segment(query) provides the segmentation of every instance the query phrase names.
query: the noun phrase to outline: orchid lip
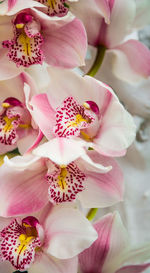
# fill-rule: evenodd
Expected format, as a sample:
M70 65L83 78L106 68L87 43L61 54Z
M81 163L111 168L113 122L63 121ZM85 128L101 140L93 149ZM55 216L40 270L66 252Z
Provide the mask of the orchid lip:
M40 25L34 17L27 13L23 12L18 14L12 23L13 23L14 27L13 36L11 40L5 40L1 43L3 47L8 49L8 53L7 55L9 59L15 63L17 67L21 66L28 67L31 65L36 64L42 64L44 57L43 51L41 50L41 46L44 42L43 37L40 32L39 25Z

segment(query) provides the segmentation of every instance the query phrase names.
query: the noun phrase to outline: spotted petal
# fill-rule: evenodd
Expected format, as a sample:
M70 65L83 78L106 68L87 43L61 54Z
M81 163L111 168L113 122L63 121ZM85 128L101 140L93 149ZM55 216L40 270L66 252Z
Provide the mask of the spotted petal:
M35 248L41 246L41 242L40 242L39 238L29 237L25 240L22 239L26 237L25 236L24 230L21 225L20 226L16 220L15 220L10 223L11 224L1 231L1 235L2 239L0 247L2 255L2 259L4 260L8 260L15 268L22 271L28 268L34 260L35 252Z
M49 198L51 202L55 203L70 202L75 200L76 199L76 195L83 190L84 190L84 185L85 175L78 167L74 162L69 163L67 166L62 168L55 164L52 172L50 168L50 170L48 174L47 175L47 180L50 186L49 189Z
M80 130L83 129L88 128L90 125L94 120L94 116L86 111L84 107L76 102L73 97L68 97L63 101L62 106L58 107L56 110L56 124L54 128L54 131L57 137L62 137L79 136L80 134Z

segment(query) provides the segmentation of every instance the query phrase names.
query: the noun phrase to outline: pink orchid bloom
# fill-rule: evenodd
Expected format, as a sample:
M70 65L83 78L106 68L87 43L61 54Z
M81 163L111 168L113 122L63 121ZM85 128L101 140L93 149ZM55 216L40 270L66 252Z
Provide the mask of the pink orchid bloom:
M1 262L0 267L1 272L12 272L16 269L22 272L26 270L30 273L43 273L47 267L46 272L50 273L55 272L59 273L72 272L77 273L77 259L75 256L93 243L97 238L97 233L90 223L77 209L71 208L64 208L59 206L55 207L48 205L42 212L37 214L37 216L28 216L22 219L18 218L17 219L1 218L0 247Z
M104 17L106 22L108 23L110 19L110 9L109 2L106 0L85 0L87 1L81 0L36 0L46 6L46 8L45 12L50 16L57 16L61 17L65 16L68 12L70 10L73 14L76 13L76 15L81 14L79 13L85 11L83 12L85 13L87 18L91 18L93 17L95 19L94 17L100 15ZM74 4L75 1L75 6Z
M150 115L150 77L147 79L143 79L143 81L137 83L136 85L132 83L128 83L123 80L122 80L115 76L113 72L110 68L113 61L113 56L108 56L108 53L106 57L107 58L105 58L101 68L97 74L96 77L99 81L99 79L104 82L105 82L113 88L119 99L123 104L126 109L133 115L137 115L149 119Z
M75 15L82 20L86 29L88 38L88 44L97 47L101 46L98 51L103 50L102 47L106 49L105 54L109 56L113 56L113 59L111 63L111 68L117 77L124 80L128 82L132 82L137 83L137 81L140 81L150 76L150 50L144 45L140 42L136 40L128 38L127 35L134 31L135 31L136 21L136 15L138 19L138 14L136 14L137 3L133 0L109 0L110 14L110 22L111 23L107 24L102 16L98 13L94 16L90 18L87 14L83 4L80 8L80 13L76 12ZM73 4L77 7L77 2ZM140 6L145 5L142 2ZM150 13L146 17L147 19Z
M79 137L85 140L89 147L93 148L98 152L106 156L121 156L125 154L127 148L133 141L135 137L135 125L131 116L123 107L111 88L105 84L94 79L88 76L82 77L71 71L53 68L48 68L50 76L50 81L48 87L46 88L47 94L39 94L31 99L30 104L34 112L33 116L36 122L39 122L41 130L48 139L52 139L52 135L58 137L64 137L68 138Z
M1 67L0 72L8 74L11 76L15 75L21 70L34 64L42 64L44 61L49 64L66 68L70 68L83 65L87 46L86 33L84 27L81 21L70 14L66 15L63 19L59 18L54 19L39 11L32 8L20 12L14 16L5 16L0 19L0 31L2 28L1 34L0 61Z
M132 249L130 245L128 236L118 213L115 213L106 215L93 225L98 233L98 239L93 243L91 247L85 250L79 255L80 272L83 273L140 273L147 269L150 265L150 263L142 263L150 258L150 243L139 248ZM136 264L140 262L142 264Z
M34 121L30 113L26 100L26 95L24 92L24 85L28 83L30 86L30 94L28 94L28 100L30 101L32 95L36 94L37 91L32 80L28 74L24 72L14 78L2 81L0 81L1 96L0 117L0 154L3 154L9 151L11 151L18 148L21 154L25 152L37 143L39 143L43 136L43 135L38 126Z
M55 204L73 202L76 200L80 201L84 207L107 207L123 199L123 175L117 163L111 158L104 157L93 151L86 152L83 141L71 140L61 138L57 138L45 143L41 145L33 151L33 154L27 154L23 156L17 156L9 160L6 156L4 159L5 163L1 166L0 179L0 188L1 198L0 213L3 217L20 215L37 211L45 206L50 201Z
M37 3L33 0L25 0L27 1L21 0L4 0L0 2L0 15L13 15L22 10L28 8L37 7L41 7L44 6L39 3Z

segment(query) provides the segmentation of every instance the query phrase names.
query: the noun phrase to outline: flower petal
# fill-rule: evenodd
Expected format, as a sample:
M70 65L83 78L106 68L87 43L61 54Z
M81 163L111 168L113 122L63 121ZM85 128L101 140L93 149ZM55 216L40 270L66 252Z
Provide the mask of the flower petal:
M109 24L110 22L110 8L109 4L107 0L95 0L96 3L99 8L101 15L105 18L105 22Z
M55 136L54 135L52 131L54 125L55 119L55 112L52 108L49 102L46 94L38 94L40 95L33 96L31 99L30 104L32 107L31 113L33 118L45 136L49 139L50 139Z
M107 273L108 272L112 273L113 272L119 267L120 260L120 256L126 246L127 242L126 241L126 234L120 218L117 212L113 214L110 214L106 215L94 224L95 229L98 233L98 239L94 242L92 246L86 250L83 251L79 256L79 261L80 267L82 272L96 272L98 273L103 272Z
M18 156L10 160L7 158L5 158L5 163L1 167L0 178L1 176L0 183L1 203L0 207L0 211L1 216L11 216L29 213L31 213L40 209L45 206L48 201L48 186L45 180L45 175L46 171L45 167L39 158L29 155L23 156L25 157Z
M84 154L85 154L84 146L86 145L84 141L77 140L73 139L59 138L52 139L52 140L41 145L33 151L33 155L34 154L41 157L46 157L53 161L54 162L59 165L67 165L71 162L75 160Z
M136 40L128 40L128 41L115 48L109 51L115 55L113 61L113 71L116 76L118 78L128 82L135 83L142 80L144 78L148 78L150 75L150 65L149 67L150 59L150 50L144 45L138 41ZM135 63L135 59L136 57L136 61Z
M118 100L114 97L108 102L105 108L105 111L103 115L103 121L100 129L99 132L94 140L95 145L92 146L96 149L96 150L104 155L109 156L121 156L124 154L124 150L132 143L135 137L135 133L136 129L132 116L127 112Z
M7 58L7 53L6 49L0 49L0 64L1 62L0 71L0 80L5 80L10 78L15 77L23 71L23 69L21 68L16 67L16 66L13 62L9 61L8 56Z
M61 260L55 258L45 253L42 253L42 255L38 261L37 261L29 268L28 273L42 273L40 272L55 273L76 273L77 271L77 257L71 259Z
M24 9L35 7L42 7L44 6L39 3L32 0L25 0L27 1L21 0L8 0L8 10L6 14L9 15L13 15L20 11Z
M112 169L108 171L105 173L100 173L93 169L93 170L87 168L86 171L84 170L86 177L85 189L80 194L79 192L78 197L84 207L106 207L114 204L117 202L121 201L123 197L124 187L123 180L123 176L122 172L117 163L114 159L106 157L100 155L94 151L90 151L89 154L94 163L99 162L104 166L112 166Z
M134 265L131 265L123 267L116 271L116 273L130 273L128 272L133 273L140 273L144 271L148 268L150 267L150 263L146 264Z
M91 45L97 46L99 43L99 34L101 26L101 24L103 21L102 12L103 14L104 8L103 11L97 6L101 5L102 8L102 1L97 0L97 4L96 1L86 0L86 2L84 1L79 1L76 3L71 3L70 8L71 12L78 18L82 21L85 27L87 33L88 39L88 43Z
M83 25L80 20L76 19L75 19L63 26L57 29L57 31L53 31L50 29L45 35L44 39L44 43L41 48L43 51L47 63L51 65L60 67L69 68L73 68L79 66L84 65L84 61L86 53L87 47L87 42L85 30Z
M107 42L105 42L108 48L111 48L121 43L124 38L131 30L131 29L135 15L136 9L136 5L134 0L125 0L127 1L121 0L115 0L114 3L111 13L111 21L109 25L106 30L106 38L105 36L106 41Z
M29 128L26 132L26 133L22 138L17 141L18 151L19 149L20 154L22 154L22 155L26 153L27 152L28 152L33 149L34 145L36 146L37 141L39 143L41 139L40 140L40 135L39 135L38 134L38 130L35 130L31 128ZM39 137L38 139L38 135Z
M92 244L96 240L97 236L96 232L89 221L76 209L69 208L65 207L57 206L51 212L46 220L45 227L49 242L47 252L57 258L64 259L71 258L79 253Z

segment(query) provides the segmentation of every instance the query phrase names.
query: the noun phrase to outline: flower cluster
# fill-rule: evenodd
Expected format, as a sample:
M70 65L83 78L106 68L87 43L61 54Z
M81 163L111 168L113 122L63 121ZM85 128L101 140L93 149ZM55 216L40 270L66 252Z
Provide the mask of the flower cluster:
M0 4L0 120L0 153L1 157L0 180L0 273L26 272L31 273L108 273L141 272L150 266L150 263L142 264L149 257L150 244L139 249L132 250L128 242L126 233L118 213L107 214L94 224L90 222L96 209L109 207L123 200L124 190L124 184L123 173L115 158L124 156L129 146L133 143L136 133L136 128L133 118L120 101L113 89L105 83L94 77L103 61L113 55L112 67L108 67L105 74L111 70L117 78L131 82L150 76L150 52L140 41L127 38L130 33L134 31L140 23L140 12L138 8L140 0L10 0L2 0ZM97 50L96 58L93 65L87 73L83 74L84 67L89 51L89 46L94 46ZM122 267L126 262L130 262L130 266ZM90 209L87 217L85 217L85 210ZM142 263L137 265L131 265L135 262Z

